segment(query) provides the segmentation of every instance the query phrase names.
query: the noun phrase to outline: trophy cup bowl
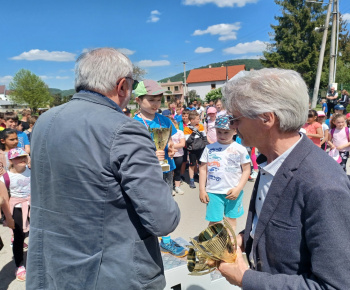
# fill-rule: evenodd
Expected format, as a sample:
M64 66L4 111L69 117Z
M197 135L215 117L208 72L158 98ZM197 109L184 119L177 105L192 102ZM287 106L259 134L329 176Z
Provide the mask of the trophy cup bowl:
M169 128L149 128L149 131L154 142L156 147L156 150L162 150L164 151L168 143L171 136L172 129L171 127ZM170 170L170 166L167 161L168 160L164 160L159 162L161 166L163 173L164 171L168 171Z
M233 263L236 258L237 243L234 231L225 218L222 223L218 223L210 226L200 233L197 240L191 239L192 245L188 247L190 248L187 260L187 266L190 273L189 275L199 276L207 274L215 270L216 268L216 261L223 261L229 263ZM231 236L233 240L232 243Z

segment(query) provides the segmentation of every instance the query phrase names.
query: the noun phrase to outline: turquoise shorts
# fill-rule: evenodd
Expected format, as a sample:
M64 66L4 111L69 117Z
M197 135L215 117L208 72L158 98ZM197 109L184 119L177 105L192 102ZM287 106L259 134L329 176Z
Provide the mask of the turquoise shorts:
M236 200L232 200L226 199L226 194L222 194L208 193L209 199L209 203L207 204L206 215L206 220L210 222L218 222L222 220L224 216L230 218L237 218L243 215L244 211L242 202L243 196L243 189Z

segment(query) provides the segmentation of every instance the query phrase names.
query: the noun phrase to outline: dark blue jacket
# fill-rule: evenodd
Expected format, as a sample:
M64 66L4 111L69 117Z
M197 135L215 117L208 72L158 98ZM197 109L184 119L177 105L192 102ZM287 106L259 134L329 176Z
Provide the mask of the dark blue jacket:
M263 205L253 240L249 237L255 212L255 201L259 179L257 179L250 204L244 238L247 256L253 251L254 265L243 276L243 290L304 289L350 289L350 182L340 165L315 145L304 135L302 139L294 148L278 170L272 182Z

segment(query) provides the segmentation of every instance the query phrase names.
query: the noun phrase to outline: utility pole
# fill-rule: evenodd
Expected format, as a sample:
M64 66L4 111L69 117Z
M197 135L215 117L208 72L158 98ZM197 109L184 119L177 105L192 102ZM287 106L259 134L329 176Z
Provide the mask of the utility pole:
M318 97L318 95L320 82L322 71L324 56L327 38L328 29L333 0L329 0L328 8L325 23L321 48L319 58L317 71L313 94L311 107L315 109Z
M188 62L183 62L184 68L184 82L183 93L185 99L187 95L187 91L186 78L186 63Z
M329 80L328 84L330 85L335 82L335 65L336 53L335 49L336 45L336 42L338 42L337 35L337 24L336 26L338 15L338 0L334 0L333 8L332 27L331 41L330 56L329 75Z

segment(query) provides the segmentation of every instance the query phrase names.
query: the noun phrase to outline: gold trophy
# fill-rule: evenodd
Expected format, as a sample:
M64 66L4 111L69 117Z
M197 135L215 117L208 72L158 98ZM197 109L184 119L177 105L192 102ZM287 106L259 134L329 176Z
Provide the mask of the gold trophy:
M199 276L207 274L215 270L216 268L217 261L223 261L229 263L233 263L236 258L237 243L234 231L228 221L224 218L223 223L218 223L210 226L200 233L197 241L191 238L192 245L189 246L189 252L187 258L187 266L190 273L189 275ZM232 243L231 237L233 241Z
M165 148L168 143L171 136L172 129L171 127L169 128L149 128L149 131L154 142L157 150L163 150L163 152ZM170 165L169 165L167 160L164 160L159 162L161 166L163 172L165 171L169 171L170 169Z

